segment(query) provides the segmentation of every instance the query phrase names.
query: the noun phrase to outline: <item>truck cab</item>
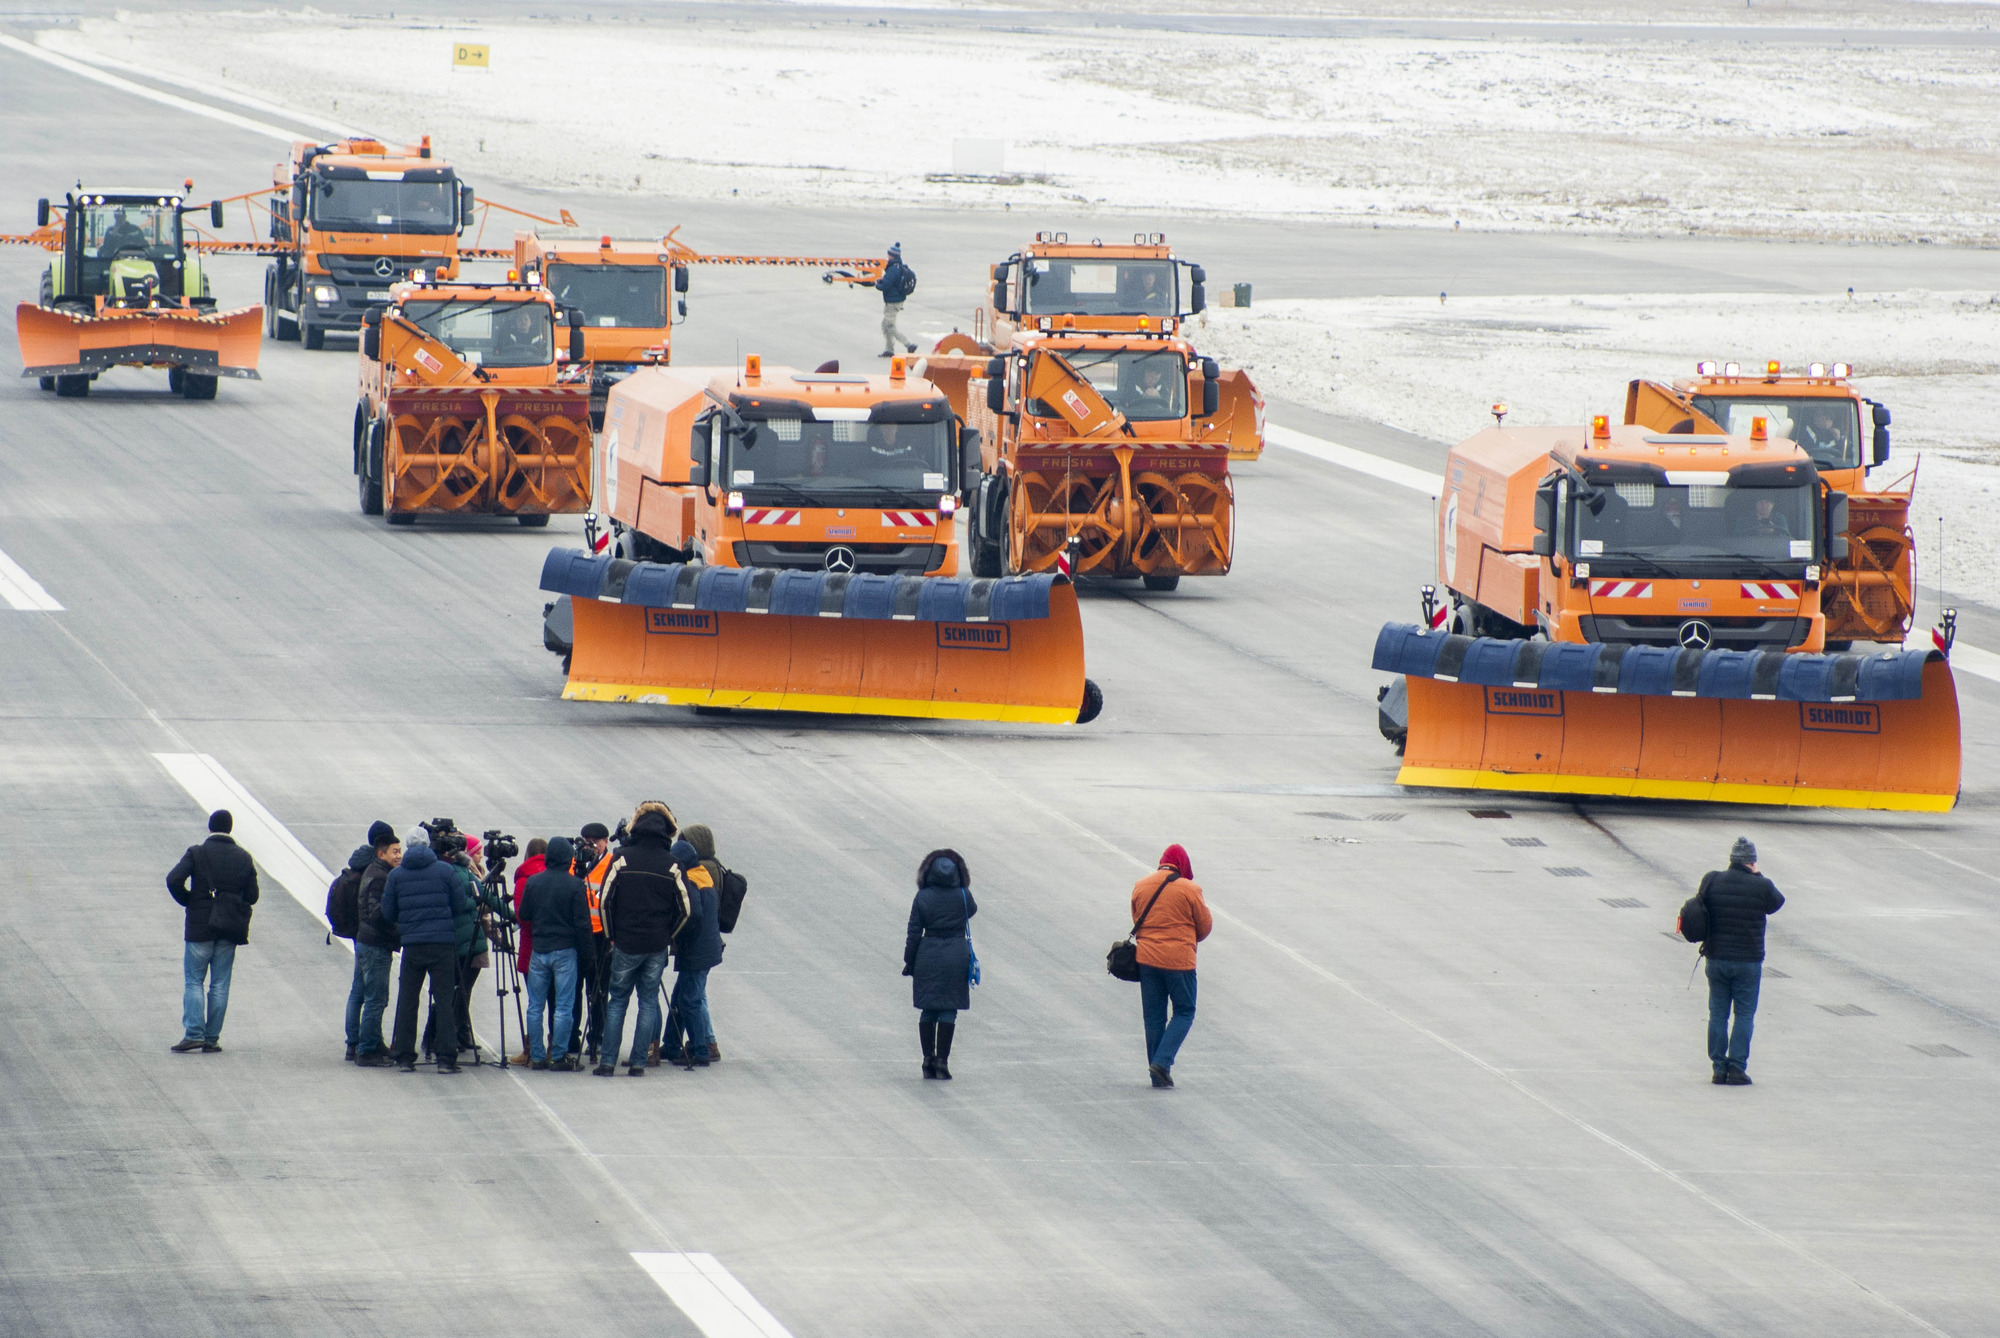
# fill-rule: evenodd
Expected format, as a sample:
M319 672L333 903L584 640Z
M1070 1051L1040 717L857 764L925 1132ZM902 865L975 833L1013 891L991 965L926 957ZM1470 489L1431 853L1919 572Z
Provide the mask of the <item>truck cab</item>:
M620 554L632 559L725 566L914 575L955 575L959 569L955 516L978 449L943 393L895 358L887 375L842 374L834 366L815 373L765 365L753 354L738 368L644 367L611 386L600 440L605 506L613 520Z
M1595 420L1589 427L1490 428L1452 449L1440 513L1438 565L1459 606L1459 630L1472 635L1524 637L1540 634L1553 641L1751 650L1822 651L1826 637L1821 593L1827 569L1846 557L1846 496L1829 487L1805 449L1771 434L1768 419L1752 415L1743 434L1671 432Z
M590 363L594 420L600 427L610 386L643 366L665 364L670 358L671 326L676 315L685 317L688 268L675 262L667 243L660 240L548 239L527 231L515 234L515 266L523 275L536 274L560 305L581 312L584 335L584 360Z
M432 279L453 279L458 271L459 237L473 220L475 203L471 187L459 181L451 165L433 156L428 135L419 144L396 148L373 139L349 139L330 143L294 142L290 161L275 165L270 209L270 237L287 248L266 271L267 332L277 339L302 339L308 348L322 348L327 332L358 332L366 313L387 306L393 288L419 269Z
M198 255L187 248L182 219L190 211L216 212L217 205L187 203L184 190L122 188L71 192L55 209L63 214L61 253L52 258L41 284L41 305L88 312L106 305L119 308L192 306L211 311L215 304ZM53 207L45 199L38 204L38 225L47 227Z

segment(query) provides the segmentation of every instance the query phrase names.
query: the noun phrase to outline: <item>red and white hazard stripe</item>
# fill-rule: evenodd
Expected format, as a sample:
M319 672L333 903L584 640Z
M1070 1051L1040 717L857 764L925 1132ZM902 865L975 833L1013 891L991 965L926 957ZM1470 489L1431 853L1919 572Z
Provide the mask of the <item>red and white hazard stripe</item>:
M1590 595L1596 598L1642 598L1652 596L1654 583L1647 581L1615 580L1592 580L1590 584Z
M881 515L881 526L895 528L922 527L937 527L939 514L935 511L883 511Z
M1781 582L1752 582L1746 581L1741 583L1742 598L1754 600L1795 600L1800 596L1797 585Z
M802 524L802 511L795 509L763 508L746 508L742 514L743 524L798 526Z

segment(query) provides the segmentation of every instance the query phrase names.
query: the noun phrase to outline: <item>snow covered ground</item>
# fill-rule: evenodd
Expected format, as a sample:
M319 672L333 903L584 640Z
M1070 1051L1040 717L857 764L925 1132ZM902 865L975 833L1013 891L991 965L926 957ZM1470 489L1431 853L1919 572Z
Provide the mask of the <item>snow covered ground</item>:
M1664 380L1692 374L1695 359L1737 360L1750 367L1778 357L1790 371L1810 361L1849 361L1857 368L1856 386L1893 409L1893 459L1870 477L1886 487L1921 458L1911 520L1919 543L1920 608L1927 619L1934 608L1940 516L1945 521L1942 580L1955 593L2000 608L2000 348L2000 293L1890 293L1822 298L1745 294L1272 301L1247 309L1215 309L1194 323L1196 342L1226 363L1245 366L1265 394L1450 442L1491 424L1490 405L1505 401L1513 423L1580 423L1601 412L1621 422L1626 383L1639 375Z
M1869 43L1870 29L1944 22L1975 28L1992 8L1850 0L1732 9L1715 3L1510 5L1499 0L1459 0L1439 13L1546 19L1549 36L1262 38L1131 27L1037 24L1031 10L980 23L919 16L892 26L756 7L739 18L610 16L465 24L294 13L120 13L41 34L52 49L202 77L309 116L405 137L424 132L481 178L679 198L994 207L1308 215L1421 226L2000 242L2000 48L1988 42ZM1560 22L1584 13L1598 21L1840 22L1845 29L1815 41L1576 40ZM1010 184L927 180L951 172L954 138L1004 138ZM462 40L491 46L490 70L452 70L449 53ZM1230 11L1291 12L1266 0L1240 0Z

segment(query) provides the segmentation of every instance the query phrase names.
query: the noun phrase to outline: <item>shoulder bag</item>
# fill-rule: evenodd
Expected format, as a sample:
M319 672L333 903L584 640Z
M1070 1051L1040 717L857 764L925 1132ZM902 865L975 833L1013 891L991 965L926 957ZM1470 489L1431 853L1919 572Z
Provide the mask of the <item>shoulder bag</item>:
M966 908L965 933L969 955L968 978L968 987L977 987L981 982L981 972L979 960L972 944L969 923L970 918L969 903L965 889L961 888L962 903Z
M1167 877L1156 890L1135 923L1130 935L1112 946L1106 957L1108 973L1123 981L1137 982L1140 977L1136 939L1151 910L1166 887L1180 875L1176 872L1169 872Z

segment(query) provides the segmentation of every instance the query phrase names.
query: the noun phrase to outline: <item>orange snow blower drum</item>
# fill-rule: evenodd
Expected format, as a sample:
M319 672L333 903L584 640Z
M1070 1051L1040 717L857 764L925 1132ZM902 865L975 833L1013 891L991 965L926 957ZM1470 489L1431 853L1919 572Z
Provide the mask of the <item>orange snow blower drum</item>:
M25 375L42 377L90 375L118 365L163 365L182 368L197 375L256 378L262 319L261 307L213 314L189 307L125 308L107 306L92 315L21 302L17 308L17 332Z
M543 643L566 660L565 699L851 714L1043 723L1086 723L1098 714L1102 695L1084 675L1082 628L1075 592L1067 580L1052 573L978 580L648 563L557 548L546 558L540 589L560 596L546 611Z
M1939 652L1896 649L1837 655L1546 642L1449 635L1391 623L1378 636L1373 667L1404 675L1384 694L1383 732L1404 745L1399 784L1503 791L1915 811L1947 811L1955 805L1961 779L1959 706L1948 661ZM1393 702L1399 684L1407 693L1406 703Z

